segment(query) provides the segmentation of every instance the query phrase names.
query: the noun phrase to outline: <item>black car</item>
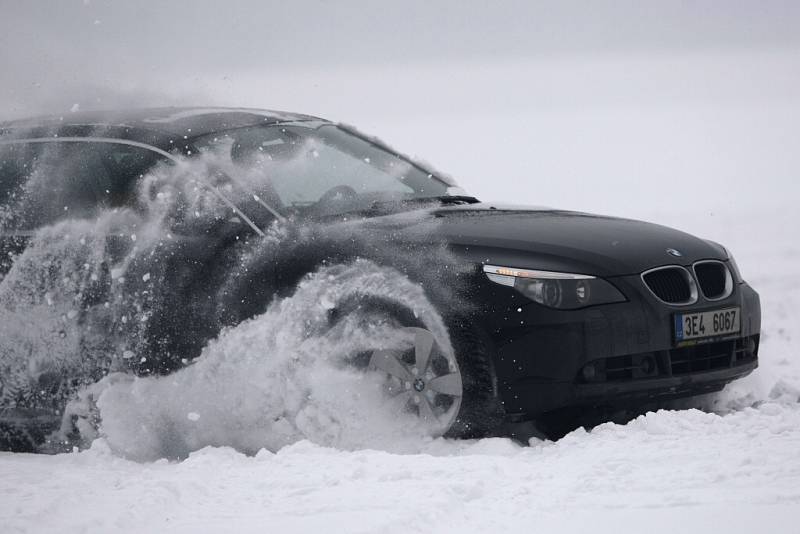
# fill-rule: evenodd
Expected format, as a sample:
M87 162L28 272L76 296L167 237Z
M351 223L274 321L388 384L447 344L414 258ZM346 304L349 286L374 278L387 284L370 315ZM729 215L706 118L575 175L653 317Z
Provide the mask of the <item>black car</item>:
M369 324L392 324L410 340L404 347L386 347L376 338L373 350L355 349L341 360L359 369L384 375L387 395L396 397L403 411L419 417L433 435L472 437L494 433L504 422L552 418L554 414L634 410L663 401L715 391L756 369L760 328L760 297L742 278L730 253L721 245L669 228L645 222L552 209L513 207L483 203L458 188L452 180L347 126L304 115L245 109L173 108L81 113L0 123L0 227L2 234L0 305L5 312L0 352L0 442L5 449L37 450L53 439L69 442L77 430L63 415L67 403L111 371L151 376L175 373L188 366L221 330L256 316L322 267L360 261L391 269L418 287L439 315L435 321L398 295L365 286L326 306L329 328L356 314Z

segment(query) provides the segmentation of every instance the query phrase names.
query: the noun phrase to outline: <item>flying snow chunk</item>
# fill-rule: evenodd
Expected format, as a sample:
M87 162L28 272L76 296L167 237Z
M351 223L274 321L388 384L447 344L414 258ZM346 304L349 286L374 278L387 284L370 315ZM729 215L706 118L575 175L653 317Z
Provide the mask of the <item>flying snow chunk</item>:
M323 310L330 310L334 308L336 304L332 301L328 295L323 295L320 301L320 304Z
M72 113L78 112L80 108L80 104L76 103L71 106L70 111Z
M142 280L145 282L149 281L151 277L151 274L148 272L142 276Z
M191 412L187 414L187 419L194 422L198 421L200 419L200 415L197 413L195 412Z

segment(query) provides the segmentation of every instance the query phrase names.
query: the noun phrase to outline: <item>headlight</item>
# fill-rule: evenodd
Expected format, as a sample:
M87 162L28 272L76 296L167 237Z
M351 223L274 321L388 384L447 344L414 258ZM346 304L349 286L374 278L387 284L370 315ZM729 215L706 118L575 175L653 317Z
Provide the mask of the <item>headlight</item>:
M622 293L607 281L589 275L510 268L490 265L484 265L483 270L491 281L514 288L528 298L544 306L560 309L576 309L594 305L626 301Z

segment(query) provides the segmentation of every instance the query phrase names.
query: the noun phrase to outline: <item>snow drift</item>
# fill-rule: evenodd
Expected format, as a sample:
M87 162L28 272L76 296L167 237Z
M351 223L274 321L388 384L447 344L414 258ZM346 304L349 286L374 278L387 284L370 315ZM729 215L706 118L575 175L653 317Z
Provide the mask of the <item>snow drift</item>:
M227 330L205 348L200 358L185 368L165 377L121 378L113 374L93 387L101 424L100 431L112 449L132 459L181 458L207 445L228 446L253 454L264 447L273 451L301 439L339 447L367 446L396 447L399 440L415 438L415 418L402 412L384 393L381 375L356 369L350 362L359 354L377 348L412 346L414 342L393 324L368 321L358 314L349 314L331 328L327 313L355 295L387 297L412 309L443 344L447 342L447 333L442 321L419 286L405 279L401 274L363 259L350 264L323 268L303 281L292 296L274 302L265 313Z

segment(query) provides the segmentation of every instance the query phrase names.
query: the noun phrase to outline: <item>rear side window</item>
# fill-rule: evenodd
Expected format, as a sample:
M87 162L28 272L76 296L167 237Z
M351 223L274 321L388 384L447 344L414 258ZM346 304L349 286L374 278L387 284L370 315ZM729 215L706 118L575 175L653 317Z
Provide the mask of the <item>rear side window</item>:
M66 219L91 218L96 216L102 210L132 204L138 179L163 158L146 148L114 143L64 141L60 142L22 142L0 145L0 228L5 233L16 231L29 231Z

